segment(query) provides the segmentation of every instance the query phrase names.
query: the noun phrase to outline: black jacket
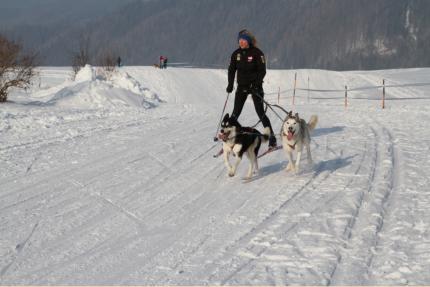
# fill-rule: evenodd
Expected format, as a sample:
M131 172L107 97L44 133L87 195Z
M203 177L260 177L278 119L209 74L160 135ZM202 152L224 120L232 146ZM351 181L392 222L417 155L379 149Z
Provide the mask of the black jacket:
M229 85L233 85L236 71L237 71L237 82L239 86L245 86L249 87L251 84L261 86L263 82L264 77L266 73L266 69L265 58L263 52L256 47L252 46L244 50L240 48L233 52L228 70L228 81Z

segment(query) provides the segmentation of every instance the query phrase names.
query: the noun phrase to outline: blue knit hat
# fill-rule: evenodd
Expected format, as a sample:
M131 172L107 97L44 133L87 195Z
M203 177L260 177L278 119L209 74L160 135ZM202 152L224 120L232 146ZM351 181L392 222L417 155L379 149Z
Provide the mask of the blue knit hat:
M250 46L253 45L253 41L251 37L247 32L246 30L243 30L239 32L238 37L238 42L241 39L246 40Z

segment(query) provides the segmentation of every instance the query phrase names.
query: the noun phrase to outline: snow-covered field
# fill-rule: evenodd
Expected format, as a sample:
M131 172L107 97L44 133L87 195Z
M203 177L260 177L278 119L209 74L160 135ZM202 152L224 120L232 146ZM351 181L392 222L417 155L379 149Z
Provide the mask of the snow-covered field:
M211 158L220 148L213 138L225 98L226 72L222 70L189 69L179 68L160 70L149 67L127 67L109 80L99 79L89 66L74 81L70 81L70 68L42 68L34 87L29 92L13 91L9 103L0 105L0 284L157 284L263 285L308 284L322 285L377 284L430 284L430 86L387 88L386 110L380 108L381 89L350 92L348 109L344 108L344 92L322 93L298 92L295 107L291 106L291 91L282 95L281 106L298 112L306 119L316 113L320 120L313 134L312 151L315 165L307 166L303 160L303 170L297 175L285 172L287 161L283 151L274 152L260 159L261 177L247 183L241 181L249 163L244 159L236 177L229 178L221 158ZM308 76L312 89L338 89L380 85L383 77L388 85L430 82L430 68L367 72L335 72L316 70L298 70L298 86L306 89ZM269 71L265 83L266 100L277 103L276 91L291 89L295 71ZM243 125L253 125L258 119L249 100L240 119ZM269 115L276 130L280 129L281 121L269 110ZM232 110L232 96L226 110Z

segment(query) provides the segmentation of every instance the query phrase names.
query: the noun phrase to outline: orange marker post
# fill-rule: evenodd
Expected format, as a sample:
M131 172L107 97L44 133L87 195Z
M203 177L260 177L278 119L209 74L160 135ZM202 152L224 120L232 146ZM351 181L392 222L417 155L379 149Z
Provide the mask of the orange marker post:
M297 78L297 72L295 73L294 86L293 95L292 104L294 107L295 101L296 90Z

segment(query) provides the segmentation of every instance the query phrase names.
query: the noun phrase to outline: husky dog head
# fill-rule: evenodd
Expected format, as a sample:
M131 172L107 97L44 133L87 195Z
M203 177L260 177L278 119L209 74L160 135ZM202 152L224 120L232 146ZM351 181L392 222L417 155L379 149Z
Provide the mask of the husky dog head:
M299 133L300 133L300 120L299 115L297 112L293 117L292 111L290 111L287 116L284 122L283 127L283 134L286 135L288 140L293 140L294 137Z
M226 141L235 137L238 131L241 127L240 123L237 120L234 116L230 117L228 113L224 116L224 117L221 123L221 129L218 138L224 141Z

